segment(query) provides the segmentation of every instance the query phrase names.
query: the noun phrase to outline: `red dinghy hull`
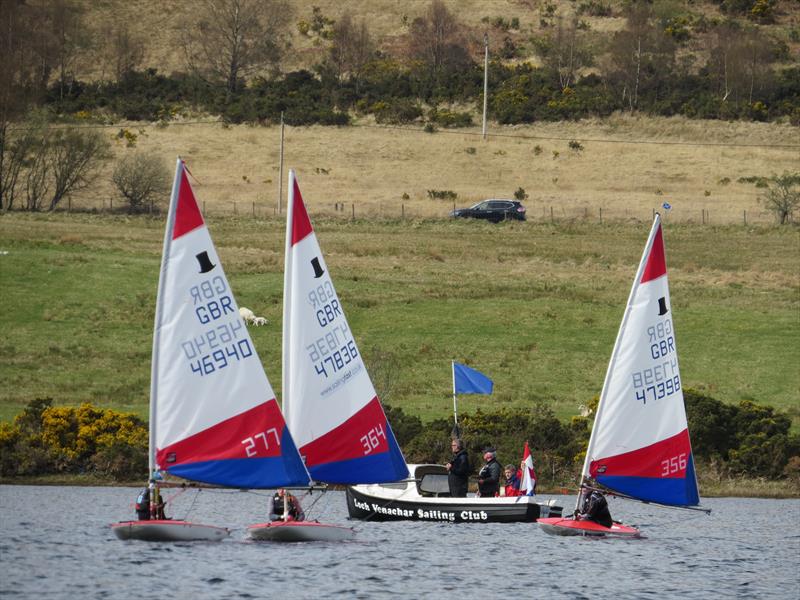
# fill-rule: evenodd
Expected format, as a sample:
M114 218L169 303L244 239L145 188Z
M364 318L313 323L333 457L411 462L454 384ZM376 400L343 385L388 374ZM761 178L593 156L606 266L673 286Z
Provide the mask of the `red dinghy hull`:
M611 528L606 527L595 522L587 520L578 520L571 518L543 518L536 521L545 532L552 535L573 536L592 536L623 537L634 538L641 537L641 533L638 529L618 523L614 523Z
M274 522L252 525L248 527L248 537L253 540L262 541L289 542L309 542L313 541L334 542L352 540L355 534L352 528L306 521L276 521Z

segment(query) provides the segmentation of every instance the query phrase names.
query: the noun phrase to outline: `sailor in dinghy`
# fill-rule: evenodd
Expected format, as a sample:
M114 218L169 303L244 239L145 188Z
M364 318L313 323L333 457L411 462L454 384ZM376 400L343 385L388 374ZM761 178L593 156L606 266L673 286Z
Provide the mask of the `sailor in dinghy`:
M310 478L292 438L238 308L195 197L183 162L179 157L167 217L155 313L150 394L149 467L150 519L113 523L112 529L118 538L154 541L217 541L229 536L228 528L176 519L161 519L157 506L161 475L168 474L190 481L241 489L307 485Z
M582 473L576 512L583 509L584 501L596 490L606 490L620 497L667 506L698 509L699 497L682 390L673 325L661 221L656 214L633 284L609 364L587 450ZM588 519L573 518L568 519L546 518L537 521L547 533L559 535L602 535L639 536L638 529L615 523L607 526Z

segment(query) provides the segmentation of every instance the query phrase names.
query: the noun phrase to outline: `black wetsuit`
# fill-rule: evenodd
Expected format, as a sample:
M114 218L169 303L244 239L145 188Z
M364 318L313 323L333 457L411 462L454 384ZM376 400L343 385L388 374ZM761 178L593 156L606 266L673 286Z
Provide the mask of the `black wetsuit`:
M605 497L599 491L593 491L585 498L583 506L582 516L599 524L609 528L614 524Z

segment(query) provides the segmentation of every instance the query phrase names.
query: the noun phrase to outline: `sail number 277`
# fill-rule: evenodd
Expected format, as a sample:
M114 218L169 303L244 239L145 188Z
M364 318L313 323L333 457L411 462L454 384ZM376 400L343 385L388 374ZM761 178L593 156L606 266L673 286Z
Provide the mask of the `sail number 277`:
M660 476L667 477L675 473L681 472L685 470L687 465L687 455L685 452L662 461L661 462L662 471Z
M365 435L360 438L361 443L362 443L365 455L369 454L379 446L379 436L386 440L386 436L383 428L381 424L378 424Z
M264 432L260 432L251 437L244 439L241 443L245 445L245 450L248 457L257 456L260 449L269 450L270 445L269 444L268 437L271 433L275 438L275 442L280 446L280 438L276 428L270 428Z

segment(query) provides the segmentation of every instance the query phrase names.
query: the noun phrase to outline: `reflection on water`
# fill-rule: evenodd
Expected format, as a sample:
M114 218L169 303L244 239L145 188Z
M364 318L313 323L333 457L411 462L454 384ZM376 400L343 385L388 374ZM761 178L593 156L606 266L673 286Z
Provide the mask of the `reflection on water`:
M160 599L259 598L280 594L287 598L315 598L338 594L360 598L413 598L452 593L482 597L575 598L799 598L800 583L800 500L712 499L703 501L713 515L652 507L632 502L612 501L612 515L642 528L647 540L599 540L547 536L532 524L462 524L403 522L350 522L358 530L355 542L293 544L256 543L245 540L246 525L266 520L269 493L190 489L176 497L167 514L235 529L230 539L220 543L175 543L119 542L111 532L109 523L134 518L133 505L138 490L131 488L100 488L0 486L0 596L12 598L116 598L153 597ZM347 516L343 491L303 498L310 519L345 524ZM561 497L558 504L573 506L575 498Z

